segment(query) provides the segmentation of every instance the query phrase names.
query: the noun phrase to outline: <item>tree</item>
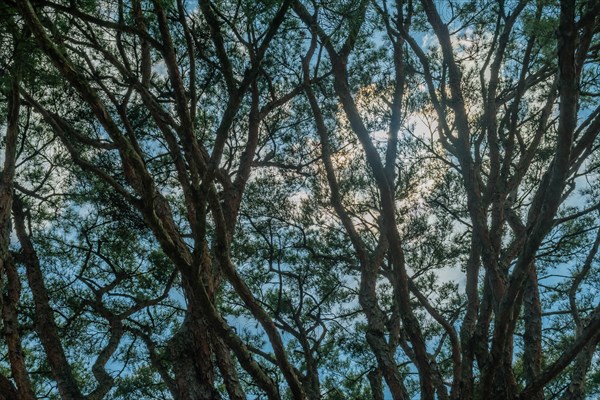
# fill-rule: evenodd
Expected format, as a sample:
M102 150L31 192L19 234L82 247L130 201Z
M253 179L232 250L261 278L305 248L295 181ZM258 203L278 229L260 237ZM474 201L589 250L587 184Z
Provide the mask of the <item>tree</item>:
M3 74L6 136L0 198L3 358L0 392L4 398L162 398L199 399L290 398L499 399L584 398L598 391L597 369L592 363L600 336L600 303L595 290L599 239L597 178L600 109L598 105L598 1L433 2L429 1L304 2L295 0L247 2L3 0L2 7Z

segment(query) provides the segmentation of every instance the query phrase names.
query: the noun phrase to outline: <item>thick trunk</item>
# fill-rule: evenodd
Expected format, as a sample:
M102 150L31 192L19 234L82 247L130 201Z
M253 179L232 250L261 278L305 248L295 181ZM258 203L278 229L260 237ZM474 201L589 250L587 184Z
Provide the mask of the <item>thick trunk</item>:
M180 329L168 343L168 351L171 360L179 397L183 399L196 400L206 400L219 399L220 395L214 385L215 372L213 364L213 352L209 332L205 322L188 315Z
M584 400L586 392L585 389L586 377L591 364L592 358L596 349L598 341L600 340L600 334L596 339L596 340L585 346L578 356L576 357L571 375L571 382L561 398L561 400Z
M378 364L382 371L392 396L393 400L402 400L410 398L405 388L399 373L397 365L390 353L388 344L385 339L383 331L372 330L370 327L366 335L366 339L378 362Z
M5 376L0 374L0 400L11 400L18 399L18 394L12 382Z
M313 355L307 333L302 327L300 319L296 317L299 329L302 336L302 340L300 340L303 351L306 368L306 374L302 381L303 387L306 393L307 399L312 400L317 400L321 399L320 380L318 368L318 364Z
M369 382L371 390L373 400L384 400L383 382L381 370L378 368L370 371L367 375Z
M15 263L9 249L10 244L11 226L10 222L13 196L13 181L15 170L16 149L19 133L19 126L18 122L20 110L20 106L18 90L18 80L13 77L8 94L8 112L3 169L0 173L0 289L2 293L0 297L0 310L3 324L2 329L8 349L8 354L12 375L17 387L19 399L25 400L34 399L35 397L25 363L19 330L18 313L18 305L20 301L21 283ZM6 276L6 289L3 281Z
M8 353L12 375L17 387L19 394L19 400L33 400L35 397L25 363L24 353L22 348L19 327L17 311L17 305L19 302L21 285L17 270L11 258L0 259L0 269L4 269L6 273L8 289L2 305L2 318L4 325L4 336L8 349ZM10 257L7 251L6 256Z
M506 332L506 341L502 347L502 351L499 355L500 359L498 363L495 359L496 354L492 352L489 359L492 365L496 363L497 367L491 372L491 386L486 387L484 386L480 387L482 397L492 392L495 399L515 399L518 392L518 384L514 375L513 366L513 357L514 343L513 338L514 332L523 301L524 295L524 289L518 295L515 301L514 314L508 322L505 328ZM482 373L487 373L487 365ZM498 334L495 328L494 335Z
M377 360L379 368L382 372L384 378L394 400L403 400L409 398L392 351L392 348L385 337L385 317L378 304L376 288L377 272L377 268L373 266L363 267L359 297L359 302L366 316L368 322L368 326L366 334L366 339Z
M237 373L235 360L233 358L229 349L222 340L216 338L213 344L215 351L220 374L223 379L228 395L231 400L242 400L246 399L246 395L241 385L239 377Z
M480 243L472 236L471 243L471 251L466 270L467 275L466 282L466 292L468 301L467 306L467 311L460 331L461 353L461 365L459 391L455 393L453 398L459 398L465 400L471 400L474 395L474 384L473 367L475 354L474 345L472 341L475 332L477 321L477 316L479 309L479 303L478 282L480 263Z
M50 304L50 299L44 280L39 259L27 232L25 225L25 217L22 202L16 197L13 202L13 212L17 237L21 245L28 283L32 293L35 309L35 328L44 349L51 370L62 398L66 400L84 398L73 374L60 340L60 333L54 318L54 312Z
M212 262L206 241L203 241L201 253L197 255L197 262L193 263L195 271L188 275L183 276L183 286L187 301L187 315L181 327L168 344L169 353L173 367L178 393L182 399L199 400L219 399L221 396L215 386L216 366L216 358L213 333L209 322L204 315L196 293L200 289L198 285L204 285L210 300L214 304L216 289L218 282L212 266Z
M483 293L476 328L469 345L472 347L480 371L484 366L489 358L489 350L488 346L489 338L490 323L492 315L492 293L489 284L487 277L484 281Z
M529 277L526 284L524 299L524 316L525 328L523 340L524 340L524 367L525 379L528 384L532 383L541 372L542 362L542 333L541 308L536 270L534 266L529 273ZM542 400L544 397L542 390L533 396L531 400Z

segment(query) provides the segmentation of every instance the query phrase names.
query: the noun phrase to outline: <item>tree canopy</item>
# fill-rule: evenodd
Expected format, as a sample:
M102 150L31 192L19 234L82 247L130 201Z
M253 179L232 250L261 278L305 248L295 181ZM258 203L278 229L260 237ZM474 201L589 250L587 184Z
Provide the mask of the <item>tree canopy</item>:
M600 254L600 1L596 0L343 0L0 0L0 128L2 132L0 186L0 400L66 399L395 399L591 399L600 396Z

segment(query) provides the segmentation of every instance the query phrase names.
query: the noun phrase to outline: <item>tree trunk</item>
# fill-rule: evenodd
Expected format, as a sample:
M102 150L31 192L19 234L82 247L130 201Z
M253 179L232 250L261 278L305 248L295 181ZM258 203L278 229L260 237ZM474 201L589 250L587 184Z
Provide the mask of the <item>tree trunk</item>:
M60 339L60 333L54 318L54 312L50 304L50 298L44 280L39 258L31 240L27 233L25 222L25 215L22 204L19 198L15 197L13 201L13 210L16 234L21 246L23 258L26 269L27 280L31 291L35 308L35 328L46 354L50 368L62 398L66 400L76 400L84 398L70 366Z
M597 344L600 339L600 335L598 335L595 340L590 343L586 346L584 348L576 358L574 363L573 370L571 374L571 381L567 389L561 397L561 400L584 400L586 392L585 389L586 378Z
M221 376L222 376L228 395L231 400L245 400L246 396L240 382L236 367L235 361L229 349L221 339L215 338L213 344L216 354L217 362Z
M168 350L174 373L179 397L183 399L196 400L205 400L220 399L220 395L214 386L215 372L213 362L213 352L210 335L206 323L199 318L194 318L189 313L179 330L168 343Z
M541 372L542 362L542 333L541 308L537 277L537 272L534 265L529 272L529 277L526 283L524 301L524 316L525 330L523 339L524 341L524 359L525 379L528 384L532 383ZM533 396L531 400L543 400L544 396L542 390Z
M373 400L384 400L383 382L381 370L377 368L370 371L367 375L370 385Z

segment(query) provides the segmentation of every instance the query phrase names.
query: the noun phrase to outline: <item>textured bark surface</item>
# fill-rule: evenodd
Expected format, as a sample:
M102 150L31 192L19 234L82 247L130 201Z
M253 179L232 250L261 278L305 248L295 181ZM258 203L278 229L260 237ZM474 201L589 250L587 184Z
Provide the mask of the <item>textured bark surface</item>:
M12 255L9 250L12 227L11 220L11 214L13 199L13 183L15 172L16 155L19 136L19 122L20 108L19 85L17 77L13 77L9 83L8 98L8 113L5 143L4 163L0 178L0 287L2 291L0 302L0 310L2 317L2 328L6 342L12 375L16 385L19 400L29 400L35 398L24 355L19 328L18 312L21 293L21 279L19 275ZM11 386L5 388L7 399L12 388ZM17 396L14 392L12 395Z
M586 377L592 362L592 358L600 340L600 335L594 339L586 346L583 349L575 359L571 376L571 380L561 399L566 400L581 400L586 399Z
M529 277L526 283L524 299L523 315L525 326L524 339L524 358L525 378L527 383L533 382L542 370L543 355L542 352L542 315L537 278L537 272L534 265L530 270ZM544 397L543 391L534 396L531 400L542 400Z
M198 326L198 321L192 323L188 318L177 333L170 341L168 345L168 350L174 370L175 382L177 386L178 396L183 399L205 400L221 398L214 385L215 372L212 361L213 353L210 345L211 341L206 327Z
M50 300L37 254L26 230L23 206L19 199L15 198L13 202L13 212L16 232L22 251L23 262L25 265L28 284L31 290L35 306L35 328L47 356L51 371L56 381L62 398L70 400L84 399L84 397L74 376L60 340L61 335L54 318L54 312L50 304Z
M375 369L368 372L368 377L373 397L373 400L383 400L384 398L383 382L382 378L382 374L379 369Z

